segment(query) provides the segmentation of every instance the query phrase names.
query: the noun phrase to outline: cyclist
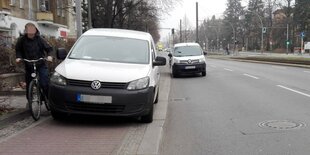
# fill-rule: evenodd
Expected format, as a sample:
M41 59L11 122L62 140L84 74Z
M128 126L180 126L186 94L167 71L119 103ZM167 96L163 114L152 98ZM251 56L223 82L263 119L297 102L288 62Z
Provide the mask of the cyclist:
M41 58L45 58L47 54L47 61L51 62L54 60L53 59L51 55L53 50L51 46L42 38L41 39L40 33L36 27L33 23L27 23L25 26L25 35L21 36L18 40L16 44L15 51L16 49L16 63L20 63L24 59L33 60ZM48 86L48 69L46 64L45 61L41 61L37 63L37 71L39 72L40 80L40 85L42 86L44 94L45 94L47 98ZM28 95L28 90L29 84L32 80L31 73L33 73L33 68L32 64L28 63L25 63L25 70L26 92Z

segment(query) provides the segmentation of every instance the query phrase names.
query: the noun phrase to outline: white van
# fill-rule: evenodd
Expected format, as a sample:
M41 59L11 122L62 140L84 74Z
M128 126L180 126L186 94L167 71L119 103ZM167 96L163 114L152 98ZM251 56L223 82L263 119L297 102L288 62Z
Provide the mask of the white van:
M176 77L181 74L192 74L201 73L202 76L206 76L206 60L204 55L206 55L206 54L202 49L199 44L195 43L177 43L179 44L175 44L172 53L169 53L168 55L172 61L171 62L172 73L173 77Z
M68 54L61 48L57 50L57 59L65 59L62 63L58 65L50 79L49 92L49 104L51 108L51 113L54 119L61 119L68 114L82 114L112 116L134 116L139 117L142 122L152 122L153 118L153 104L158 101L159 83L160 75L158 66L166 65L166 59L157 55L152 36L148 33L137 31L117 29L91 29L84 33L76 42Z

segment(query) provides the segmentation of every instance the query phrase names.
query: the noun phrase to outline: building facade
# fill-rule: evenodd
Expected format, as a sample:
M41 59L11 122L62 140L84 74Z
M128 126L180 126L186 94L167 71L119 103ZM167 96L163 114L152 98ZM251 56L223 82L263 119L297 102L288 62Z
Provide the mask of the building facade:
M31 22L35 24L38 28L41 34L46 37L62 38L66 39L70 33L72 37L75 33L70 31L75 31L75 29L68 26L76 26L69 23L73 23L75 19L75 15L72 11L72 7L73 3L72 0L1 0L0 5L0 36L2 39L2 41L0 39L0 46L1 42L8 42L7 44L14 42L20 35L24 33L24 27L26 23Z

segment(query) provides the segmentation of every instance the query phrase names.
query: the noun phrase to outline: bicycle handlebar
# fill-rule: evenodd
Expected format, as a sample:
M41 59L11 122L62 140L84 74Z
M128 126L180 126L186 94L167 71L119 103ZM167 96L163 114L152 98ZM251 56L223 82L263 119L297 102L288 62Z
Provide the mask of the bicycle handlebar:
M31 63L35 63L42 60L47 60L44 58L40 58L38 59L32 60L24 59L21 60Z

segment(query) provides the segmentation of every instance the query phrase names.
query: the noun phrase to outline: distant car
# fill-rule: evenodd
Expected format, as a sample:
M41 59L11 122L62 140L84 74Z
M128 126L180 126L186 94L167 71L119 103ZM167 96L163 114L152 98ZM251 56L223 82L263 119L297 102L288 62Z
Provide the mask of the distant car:
M206 76L206 60L204 55L206 54L202 49L199 44L195 43L178 43L177 45L176 43L172 52L168 54L169 58L170 56L172 61L171 63L172 73L173 77L176 77L181 74L192 74L201 73L202 76Z
M74 45L67 56L65 49L57 49L57 58L65 60L55 68L55 73L51 76L49 90L49 104L51 108L51 113L54 119L61 119L68 114L82 114L93 115L116 116L132 116L139 117L142 122L148 123L153 121L153 104L158 102L159 86L160 75L158 66L166 65L166 59L157 55L152 37L149 33L129 30L113 29L91 29L84 33Z

